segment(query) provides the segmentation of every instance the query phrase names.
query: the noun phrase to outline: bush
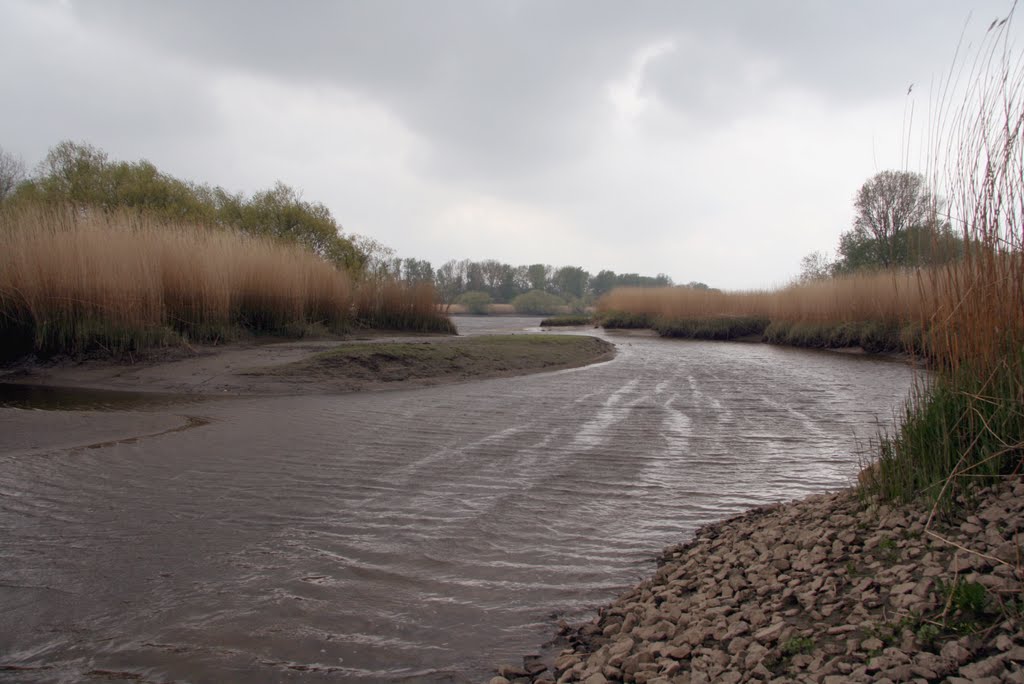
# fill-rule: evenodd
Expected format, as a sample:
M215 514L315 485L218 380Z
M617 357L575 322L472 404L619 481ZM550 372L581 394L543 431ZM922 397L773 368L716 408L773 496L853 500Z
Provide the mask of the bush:
M653 318L649 315L645 313L637 313L622 311L606 311L598 315L597 319L602 327L609 329L643 329L652 328L654 324Z
M19 184L12 198L26 205L46 204L58 208L67 205L113 211L128 209L141 211L155 219L171 223L192 223L233 228L254 236L269 236L281 241L295 243L350 273L357 273L363 269L367 256L348 239L340 234L340 227L325 205L303 200L299 192L279 181L272 189L257 193L248 199L220 188L183 181L160 171L149 161L114 162L100 149L87 144L64 141L52 148L43 162L38 176Z
M557 316L543 319L540 324L543 327L574 326L582 326L594 323L593 317L586 314L571 314L567 315Z
M517 312L523 314L546 315L557 313L565 307L565 301L555 295L539 290L532 290L513 298L512 305Z
M676 319L660 319L655 322L654 327L661 336L695 339L716 340L729 340L752 336L761 336L768 326L768 320L754 317L715 317L713 318Z
M462 294L455 302L465 307L468 313L478 315L487 314L492 301L491 297L488 293L480 291L472 291Z

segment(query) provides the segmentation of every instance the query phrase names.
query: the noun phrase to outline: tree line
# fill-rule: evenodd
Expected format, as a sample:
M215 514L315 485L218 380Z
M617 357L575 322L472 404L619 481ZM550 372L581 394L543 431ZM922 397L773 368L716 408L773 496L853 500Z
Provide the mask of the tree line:
M134 209L167 221L229 227L248 234L267 236L300 244L331 263L352 273L359 273L365 266L368 254L356 242L356 236L346 237L329 210L322 203L305 201L298 191L281 182L268 189L249 196L228 191L221 187L181 180L159 170L151 162L144 160L134 162L112 161L104 151L87 143L63 141L51 148L32 174L28 173L22 160L0 148L0 203L68 204L105 210Z
M928 189L925 179L921 174L903 171L887 170L875 175L864 183L855 195L853 227L840 235L835 259L820 251L806 255L801 262L801 280L813 280L865 270L881 270L893 268L910 268L940 265L963 258L964 240L953 230L947 217L942 216L943 202Z
M636 273L618 274L610 270L602 270L595 275L580 267L571 265L556 267L546 264L513 265L492 259L477 261L466 259L448 261L435 269L429 261L410 258L405 259L387 258L377 266L398 279L410 282L428 281L433 282L443 303L454 303L470 294L478 299L485 294L488 303L510 303L522 295L533 292L547 293L560 299L559 304L586 305L616 287L626 286L647 287L673 286L673 280L667 275L646 276ZM707 287L701 283L692 283L693 286Z
M540 263L516 266L496 260L450 260L435 268L428 260L395 257L395 251L367 236L345 233L324 204L304 200L299 192L282 182L248 196L213 185L182 180L164 172L147 160L132 162L110 160L106 152L90 144L65 140L52 147L31 174L20 158L0 148L0 204L35 203L99 208L103 210L132 209L172 222L232 228L248 234L267 236L300 244L330 262L357 276L393 279L409 283L432 283L442 303L466 302L510 303L529 294L522 306L542 312L557 306L585 307L617 286L652 287L672 286L672 279L663 273L655 276L601 270L594 275L579 266L556 266ZM689 287L707 288L703 283L692 282Z

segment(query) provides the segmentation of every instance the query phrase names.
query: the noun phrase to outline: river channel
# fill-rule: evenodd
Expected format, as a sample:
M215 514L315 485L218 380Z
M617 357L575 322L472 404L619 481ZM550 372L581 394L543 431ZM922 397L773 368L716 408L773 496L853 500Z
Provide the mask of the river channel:
M900 362L755 344L663 340L649 335L582 330L615 342L619 352L613 361L573 370L415 389L322 396L216 399L162 398L53 402L10 395L0 406L0 681L280 682L391 681L457 682L486 680L498 662L515 662L553 637L558 619L579 620L654 569L654 556L666 545L685 540L697 527L748 508L849 485L859 471L856 450L888 423L913 382L913 370ZM538 318L459 318L459 329L468 334L535 327Z

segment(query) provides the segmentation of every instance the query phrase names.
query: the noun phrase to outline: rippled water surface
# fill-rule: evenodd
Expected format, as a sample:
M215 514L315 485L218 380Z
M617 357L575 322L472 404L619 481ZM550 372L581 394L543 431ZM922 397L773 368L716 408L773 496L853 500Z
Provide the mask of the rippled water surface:
M654 556L664 545L682 540L698 526L746 508L848 484L857 472L856 440L870 438L903 398L912 380L912 370L895 362L750 344L668 341L643 334L601 334L619 345L616 360L582 369L429 388L357 394L115 406L116 410L26 410L25 405L0 407L0 681L86 681L138 675L141 681L239 682L318 681L480 681L499 663L536 651L553 635L557 618L579 618L652 570ZM460 330L470 333L537 325L538 319L458 319Z

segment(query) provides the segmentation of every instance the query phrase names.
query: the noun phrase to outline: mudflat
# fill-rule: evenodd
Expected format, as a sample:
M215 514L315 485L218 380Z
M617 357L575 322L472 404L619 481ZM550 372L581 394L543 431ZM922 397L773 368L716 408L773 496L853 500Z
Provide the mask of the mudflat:
M583 335L519 334L464 337L383 337L367 340L325 340L187 347L151 352L142 357L117 360L93 359L19 363L0 370L0 382L50 386L180 394L220 395L315 394L440 384L476 379L517 375L576 367L611 359L616 352L613 343Z

